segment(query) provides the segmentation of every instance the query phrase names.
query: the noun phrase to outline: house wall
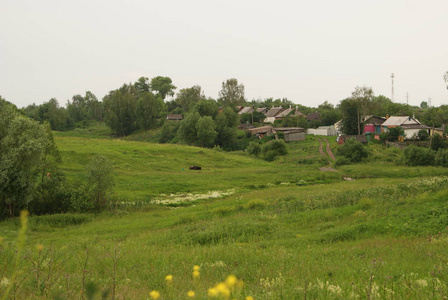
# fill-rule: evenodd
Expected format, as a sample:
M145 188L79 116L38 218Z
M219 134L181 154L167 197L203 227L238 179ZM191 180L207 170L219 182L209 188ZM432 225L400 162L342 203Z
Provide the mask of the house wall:
M311 128L307 129L307 133L309 134L327 136L337 136L338 134L338 133L334 127L335 126L324 126L316 129Z
M417 135L417 133L422 129L405 129L404 131L405 135L404 138L408 139L412 138L414 134Z
M264 122L267 123L274 123L275 119L275 117L268 117L264 119Z
M296 141L305 140L305 132L295 132L297 133L293 133L285 134L285 141Z
M369 125L364 125L364 133L368 133L369 132L374 133L375 131L375 126L372 124L367 124Z

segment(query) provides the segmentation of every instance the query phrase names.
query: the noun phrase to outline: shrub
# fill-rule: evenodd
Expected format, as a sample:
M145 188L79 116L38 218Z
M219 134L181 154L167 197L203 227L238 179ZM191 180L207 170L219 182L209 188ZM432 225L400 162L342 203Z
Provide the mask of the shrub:
M253 156L258 157L261 151L261 147L259 143L257 142L251 142L248 147L247 150L248 153Z
M448 151L444 149L439 149L436 154L435 157L435 164L440 166L447 167L448 167Z
M335 165L336 167L338 166L347 165L351 164L351 162L348 158L344 157L340 157L335 161Z
M344 157L353 163L359 162L368 157L368 152L365 148L360 142L353 138L348 138L344 144L339 146L336 151L336 154Z
M438 134L434 134L431 139L431 149L435 151L439 150L441 148L445 148L443 137Z
M278 156L282 156L287 154L287 146L284 140L272 140L271 142L267 143L262 146L261 151L263 159L268 160L266 161L271 161L275 160Z
M417 134L417 138L421 141L427 141L429 138L429 134L427 130L422 129L420 130L419 130Z
M409 166L426 165L433 165L434 163L434 156L435 158L434 152L430 149L426 148L422 148L411 145L404 150L403 154L404 164Z

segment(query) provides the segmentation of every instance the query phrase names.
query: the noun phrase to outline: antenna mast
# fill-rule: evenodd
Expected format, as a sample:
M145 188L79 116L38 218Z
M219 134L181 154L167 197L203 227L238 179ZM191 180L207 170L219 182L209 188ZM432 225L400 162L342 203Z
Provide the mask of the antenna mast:
M393 72L390 77L391 77L392 84L391 89L391 100L394 101L394 78L395 76Z

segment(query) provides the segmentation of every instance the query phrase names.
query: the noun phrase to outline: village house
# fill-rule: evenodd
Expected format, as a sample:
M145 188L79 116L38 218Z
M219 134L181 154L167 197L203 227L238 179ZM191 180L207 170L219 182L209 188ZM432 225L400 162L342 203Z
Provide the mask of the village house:
M296 141L305 140L306 138L305 133L305 129L300 127L285 127L283 128L275 128L275 131L279 132L283 132L285 137L285 141Z
M417 120L412 117L408 116L390 116L381 126L382 132L386 132L390 128L396 127L400 127L404 129L404 134L403 139L409 139L417 135L418 131L423 130L427 130L429 134L431 128L427 126L422 124Z
M337 136L338 133L334 125L330 125L332 126L320 126L317 128L310 128L307 130L307 134L315 135L330 136Z
M239 115L247 113L252 113L254 110L254 108L249 106L245 107L242 107L238 112Z
M379 140L382 132L382 125L387 119L385 118L371 115L369 116L364 117L364 123L363 121L364 126L363 133L366 137L369 140L373 138L374 139Z
M270 110L265 113L265 117L266 117L264 120L265 123L274 123L276 117L274 117L285 109L281 107L272 107Z

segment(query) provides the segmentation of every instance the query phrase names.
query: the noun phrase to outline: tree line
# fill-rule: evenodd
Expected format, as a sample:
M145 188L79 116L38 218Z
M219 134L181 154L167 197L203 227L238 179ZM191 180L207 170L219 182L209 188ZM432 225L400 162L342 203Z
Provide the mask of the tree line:
M42 124L48 122L52 130L64 131L86 126L91 122L105 122L114 136L121 137L140 131L162 128L161 142L180 141L192 144L207 146L219 145L232 150L230 139L235 133L225 127L248 123L256 125L262 124L264 116L261 112L256 112L231 117L227 111L226 116L229 122L224 126L225 121L217 119L219 111L229 107L236 112L235 106L250 106L254 108L293 107L293 114L276 121L273 126L313 128L331 125L342 119L345 134L357 134L362 132L362 118L367 115L385 116L398 115L413 115L423 123L429 126L440 127L448 122L448 106L429 107L427 101L422 101L419 107L394 102L382 95L375 96L372 89L368 87L356 87L351 96L334 105L326 101L316 107L309 107L295 103L286 98L272 98L247 100L245 96L245 86L234 78L223 81L218 98L206 97L202 89L199 85L181 89L176 93L177 88L169 77L158 76L153 78L141 77L134 83L125 84L104 96L101 101L89 90L83 95L75 95L62 107L54 97L40 105L31 104L23 109L24 114ZM165 125L166 114L182 114L186 120L179 126L171 124ZM309 120L304 116L317 112L320 118ZM296 109L302 112L302 117L294 113ZM198 135L199 126L200 140L192 142ZM186 123L193 127L185 129ZM167 101L167 96L174 97Z

